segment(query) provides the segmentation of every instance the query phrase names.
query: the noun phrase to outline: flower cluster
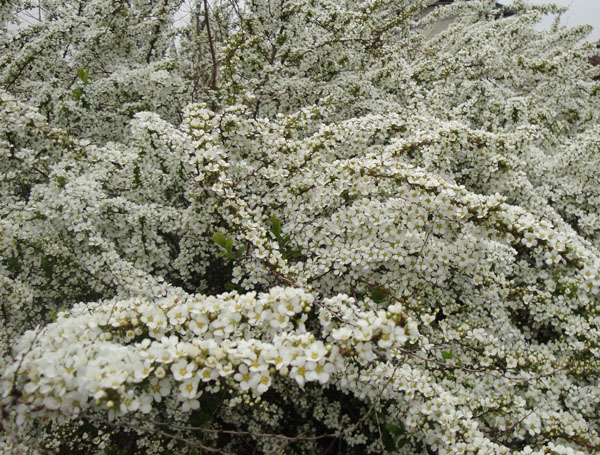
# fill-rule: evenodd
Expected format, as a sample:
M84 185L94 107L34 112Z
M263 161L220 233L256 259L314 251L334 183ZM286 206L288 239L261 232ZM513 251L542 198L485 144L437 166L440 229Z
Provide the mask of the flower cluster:
M455 454L583 454L599 452L600 284L598 159L600 112L599 69L587 62L592 48L581 40L587 29L536 31L533 24L556 7L516 4L508 11L490 0L457 1L432 12L428 1L397 0L353 1L268 0L196 2L189 18L180 19L179 1L94 1L84 4L47 0L36 24L20 23L21 1L0 5L3 29L0 73L0 450L151 454L193 452Z
M4 391L10 394L16 385L23 381L21 398L34 408L74 415L91 407L102 408L118 415L133 411L150 413L153 402L160 402L168 394L180 401L183 411L199 408L198 400L207 384L216 383L261 395L268 390L275 376L290 377L301 387L312 381L325 385L344 371L348 362L367 365L378 357L384 357L407 344L417 344L421 339L415 323L407 319L399 305L380 311L367 311L355 305L353 299L343 296L315 303L311 295L299 289L274 287L269 293L227 294L216 296L169 296L152 302L135 299L76 305L67 313L59 313L57 321L38 331L26 332L15 349L18 361L4 373ZM318 339L305 326L310 313L318 313L321 326ZM337 320L330 315L339 307L344 309Z

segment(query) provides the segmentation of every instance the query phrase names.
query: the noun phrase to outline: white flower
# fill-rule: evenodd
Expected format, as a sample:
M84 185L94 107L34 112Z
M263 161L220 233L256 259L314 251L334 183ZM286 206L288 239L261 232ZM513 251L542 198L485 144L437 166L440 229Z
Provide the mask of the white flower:
M351 328L347 327L342 327L338 329L334 329L331 333L332 338L337 341L344 341L348 340L353 336L353 332Z
M193 374L197 367L197 366L194 362L190 362L185 359L180 359L171 365L171 370L173 374L174 379L178 381L183 381L183 380L191 378Z
M205 314L194 314L189 324L189 328L195 335L199 336L206 332L208 328L210 322L208 318Z
M198 392L199 378L196 376L192 378L186 379L179 385L179 395L185 399L189 400L197 398Z
M250 388L257 394L260 395L267 391L271 384L271 378L269 374L268 370L263 370L260 372L254 373L250 379L249 384Z
M120 413L125 414L128 412L132 412L138 410L140 406L140 402L138 398L134 394L134 392L130 390L120 397Z
M137 361L132 365L133 375L133 382L141 382L148 377L152 369L152 362L148 361Z
M307 362L305 365L307 371L305 376L307 381L318 381L321 385L326 384L329 380L331 376L335 371L335 368L333 364L326 362L321 362L317 363L313 362Z
M142 314L140 319L151 329L159 330L165 327L167 323L167 319L165 315L161 310L161 309L155 306L151 306L146 308L146 312Z
M169 395L171 391L171 383L167 378L160 379L156 377L150 379L149 393L153 400L157 402L161 402L163 397L165 397Z
M316 341L310 345L304 354L308 361L317 362L321 360L325 356L329 353L328 352L324 344L320 341Z
M200 404L198 400L194 399L190 400L184 400L181 406L181 409L183 412L187 412L199 409L200 408Z
M300 365L302 366L294 366L289 373L291 378L295 380L301 388L303 388L307 379L307 374L308 372L304 365Z
M184 305L176 305L166 314L169 319L169 323L174 326L183 324L186 322L188 315L188 308Z
M246 364L240 364L238 367L238 372L233 375L234 380L238 382L241 390L248 390L250 387L250 383L252 379L252 375L248 368Z
M219 376L219 369L211 367L205 367L203 368L197 372L197 377L204 382L207 382L212 381L218 378Z
M152 404L153 400L151 395L147 394L144 394L139 397L140 406L139 407L140 412L147 414L151 412L152 410Z

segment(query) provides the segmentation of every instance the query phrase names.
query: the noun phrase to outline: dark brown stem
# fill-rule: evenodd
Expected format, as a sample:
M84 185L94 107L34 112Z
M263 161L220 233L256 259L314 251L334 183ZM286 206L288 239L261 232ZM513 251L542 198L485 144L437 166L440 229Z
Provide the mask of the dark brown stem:
M208 0L203 0L204 8L204 13L210 52L211 56L212 64L211 76L208 85L211 90L217 90L217 65L218 65L214 43L210 25L208 7Z

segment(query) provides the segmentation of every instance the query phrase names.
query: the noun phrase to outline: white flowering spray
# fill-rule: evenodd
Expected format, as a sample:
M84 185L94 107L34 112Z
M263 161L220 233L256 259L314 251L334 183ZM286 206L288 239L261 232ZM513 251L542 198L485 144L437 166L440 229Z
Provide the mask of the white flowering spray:
M588 29L537 31L532 27L544 13L561 13L553 6L531 7L517 1L509 11L488 0L461 2L429 12L427 1L393 0L330 2L260 0L212 2L46 2L34 21L30 3L13 0L0 5L3 28L0 85L0 453L160 454L242 453L283 454L591 454L600 451L600 357L599 146L600 94L599 69L588 62L594 48L581 40ZM436 24L449 18L453 24L435 35Z

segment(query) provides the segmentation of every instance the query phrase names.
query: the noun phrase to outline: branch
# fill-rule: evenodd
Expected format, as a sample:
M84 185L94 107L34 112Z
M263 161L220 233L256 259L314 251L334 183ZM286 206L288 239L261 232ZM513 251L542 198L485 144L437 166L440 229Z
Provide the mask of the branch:
M217 71L218 65L214 43L213 37L211 31L208 9L208 0L203 0L204 8L204 13L207 32L209 43L209 48L211 56L212 63L212 67L211 76L208 85L211 90L217 90Z

